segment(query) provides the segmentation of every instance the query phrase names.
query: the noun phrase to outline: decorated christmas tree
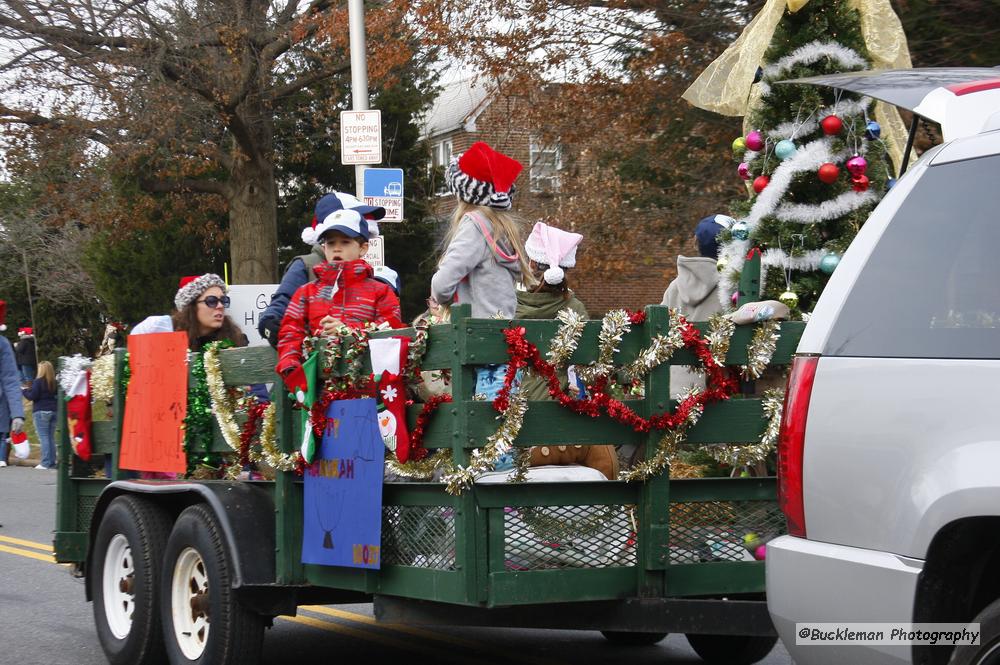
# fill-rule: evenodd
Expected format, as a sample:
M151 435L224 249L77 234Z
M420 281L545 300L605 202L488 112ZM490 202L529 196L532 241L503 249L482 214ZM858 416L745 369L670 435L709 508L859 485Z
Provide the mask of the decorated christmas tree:
M718 98L744 96L745 134L733 142L737 176L747 181L750 198L733 203L732 215L738 220L720 239L720 298L731 304L746 256L756 247L762 251L762 299L779 299L799 314L810 311L849 244L891 184L894 169L889 152L900 153L892 135L901 129L897 116L876 110L874 101L828 87L778 82L804 77L909 64L901 28L887 1L825 0L771 0L729 51L706 71L685 97L693 103L724 112L718 105L700 104L715 89ZM752 65L752 79L738 89L740 78L733 73ZM885 44L892 33L893 60L886 61Z

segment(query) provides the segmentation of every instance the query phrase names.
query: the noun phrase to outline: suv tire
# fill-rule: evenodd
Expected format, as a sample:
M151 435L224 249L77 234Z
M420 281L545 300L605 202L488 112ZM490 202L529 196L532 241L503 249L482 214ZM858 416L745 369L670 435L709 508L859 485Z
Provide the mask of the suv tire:
M1000 599L985 607L971 622L974 623L979 622L981 632L979 645L959 645L954 649L949 665L985 665L993 663L1000 663Z

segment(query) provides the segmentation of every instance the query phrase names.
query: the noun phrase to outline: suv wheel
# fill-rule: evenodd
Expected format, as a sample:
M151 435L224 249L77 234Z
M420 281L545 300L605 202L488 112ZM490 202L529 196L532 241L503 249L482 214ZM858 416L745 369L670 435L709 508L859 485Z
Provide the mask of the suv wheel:
M980 624L980 645L959 645L954 649L949 665L995 665L1000 664L1000 599L992 603L982 610L971 622Z

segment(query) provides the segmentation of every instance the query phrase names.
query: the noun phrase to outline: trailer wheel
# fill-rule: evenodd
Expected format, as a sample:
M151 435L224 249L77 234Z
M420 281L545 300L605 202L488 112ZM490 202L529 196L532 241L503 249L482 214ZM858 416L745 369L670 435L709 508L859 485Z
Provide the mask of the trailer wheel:
M713 635L707 634L686 634L686 639L692 648L705 663L724 665L749 665L757 662L767 656L771 651L779 638L774 636Z
M607 640L613 644L621 646L651 646L661 641L667 637L668 633L652 632L640 632L612 631L601 631L601 633Z
M170 528L170 514L151 501L132 495L124 495L116 498L110 503L100 522L94 543L92 563L88 566L93 594L93 607L97 635L110 665L156 665L165 662L159 608L159 593L158 584L164 547Z
M259 661L263 638L264 618L240 605L233 592L231 562L221 530L211 510L203 505L194 505L184 510L178 518L167 542L164 559L160 600L166 650L172 665L254 665Z

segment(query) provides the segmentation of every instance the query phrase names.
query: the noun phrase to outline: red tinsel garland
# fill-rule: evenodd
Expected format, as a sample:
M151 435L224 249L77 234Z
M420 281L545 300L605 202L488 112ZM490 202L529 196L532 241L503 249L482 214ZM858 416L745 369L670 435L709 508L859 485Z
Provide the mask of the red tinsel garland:
M268 404L255 401L249 409L247 413L247 419L242 428L240 434L239 463L241 469L246 469L251 463L249 454L250 443L256 432L258 425L261 421Z
M684 346L691 350L701 362L706 372L706 389L681 401L673 412L665 412L644 418L622 402L611 397L607 392L608 378L601 377L588 387L589 397L573 398L563 390L555 366L542 358L537 347L526 340L524 327L506 329L504 333L510 359L502 388L493 403L495 409L502 413L509 409L511 392L518 369L531 366L546 381L550 395L564 407L578 413L597 418L603 409L612 419L639 432L673 429L685 422L695 408L711 402L727 399L737 391L737 384L723 366L717 365L707 343L696 328L683 317L678 317ZM642 323L645 319L645 312L629 312L630 323Z
M414 461L422 459L427 456L427 449L423 447L422 442L426 426L431 415L441 404L452 402L452 396L449 394L442 394L431 397L428 401L424 403L413 430L410 432L411 456Z

